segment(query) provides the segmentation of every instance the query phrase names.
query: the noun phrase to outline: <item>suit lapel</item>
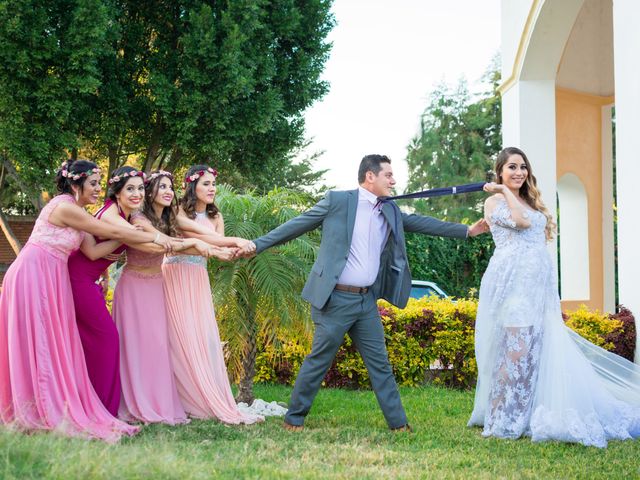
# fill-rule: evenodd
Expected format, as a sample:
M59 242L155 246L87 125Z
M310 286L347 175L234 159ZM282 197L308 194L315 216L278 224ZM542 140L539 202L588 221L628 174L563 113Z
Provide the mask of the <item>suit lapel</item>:
M355 222L355 218L357 209L358 199L358 190L352 190L348 192L347 217L347 228L348 236L347 243L349 247L351 244Z
M391 229L391 233L395 240L397 235L398 225L397 223L398 219L398 212L395 211L394 205L390 202L384 202L382 205L382 213L387 221Z

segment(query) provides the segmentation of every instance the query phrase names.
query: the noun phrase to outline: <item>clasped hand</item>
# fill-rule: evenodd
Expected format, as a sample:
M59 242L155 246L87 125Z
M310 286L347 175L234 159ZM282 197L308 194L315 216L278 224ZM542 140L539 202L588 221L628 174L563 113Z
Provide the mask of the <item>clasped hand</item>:
M235 258L250 258L256 255L256 247L255 243L249 240L245 240L242 245L240 245L235 254Z

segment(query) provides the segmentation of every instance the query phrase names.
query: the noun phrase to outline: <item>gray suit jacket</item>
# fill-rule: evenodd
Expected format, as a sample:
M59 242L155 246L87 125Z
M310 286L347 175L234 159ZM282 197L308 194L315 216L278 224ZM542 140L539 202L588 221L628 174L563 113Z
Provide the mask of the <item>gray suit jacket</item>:
M317 308L322 309L334 289L338 279L344 269L349 253L354 226L358 199L358 190L331 191L312 208L254 241L259 253L272 246L284 243L322 225L322 238L319 252L301 296ZM402 213L394 202L384 202L382 212L391 227L391 233L382 251L379 274L372 288L375 298L382 298L401 308L406 306L411 288L411 276L406 252L404 231L424 233L429 235L458 238L467 238L467 225L445 222L426 216Z

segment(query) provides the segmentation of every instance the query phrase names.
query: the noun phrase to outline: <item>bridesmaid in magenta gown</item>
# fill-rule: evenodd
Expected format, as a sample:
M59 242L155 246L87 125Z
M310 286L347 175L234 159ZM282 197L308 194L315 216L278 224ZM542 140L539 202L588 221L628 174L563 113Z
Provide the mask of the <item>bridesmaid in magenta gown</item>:
M147 423L158 422L170 424L184 423L188 421L176 389L169 351L166 311L161 268L165 250L154 246L127 247L127 262L115 290L113 300L113 317L119 332L120 344L120 372L122 384L122 401L120 405L120 418L141 421ZM158 171L151 174L145 182L145 199L142 212L133 214L131 222L151 230L155 229L171 236L177 235L176 209L172 175L168 172ZM182 243L186 253L211 256L213 248L197 239L188 239Z
M82 207L96 202L101 189L99 170L94 163L81 160L65 162L57 174L56 181L60 194L52 199L41 212L29 240L7 272L0 297L0 422L9 428L20 430L48 430L70 435L116 441L123 435L133 435L138 429L116 419L106 410L97 396L89 380L77 326L67 265L68 255L83 244L84 231L107 238L138 243L155 241L169 246L168 238L113 226L94 219ZM88 255L96 256L104 255L112 245L97 245L88 241L82 246Z
M179 394L186 412L197 418L215 418L222 422L230 424L249 424L262 421L263 417L239 411L232 395L216 321L206 262L202 257L186 255L173 255L166 258L163 266L164 284L167 306L170 350ZM186 189L181 204L184 210L178 216L192 218L210 235L218 239L225 239L222 215L214 204L216 172L210 167L199 165L189 169L186 176ZM231 239L238 246L243 247L241 242Z
M107 307L102 286L97 283L100 277L125 249L126 245L119 245L109 254L97 259L88 258L81 250L71 253L68 263L77 321L90 379L96 392L106 408L113 416L117 416L121 398L121 386L119 362L120 355L118 331ZM141 206L144 196L144 173L128 165L115 170L108 182L109 186L106 203L94 216L99 219L116 216L128 222L132 212Z

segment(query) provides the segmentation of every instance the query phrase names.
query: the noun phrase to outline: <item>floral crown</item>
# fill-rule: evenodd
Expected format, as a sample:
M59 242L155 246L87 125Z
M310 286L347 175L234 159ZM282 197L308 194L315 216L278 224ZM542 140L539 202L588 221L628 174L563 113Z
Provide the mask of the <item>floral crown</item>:
M94 174L100 174L101 170L97 167L92 168L82 172L68 172L68 162L66 162L62 165L61 176L73 180L78 180L82 178L87 177Z
M142 177L143 181L145 180L146 176L144 172L143 171L135 170L131 170L133 171L126 172L122 174L114 176L108 180L108 184L111 185L118 182L123 179L137 177L137 176Z
M217 170L214 169L210 167L208 167L208 168L194 172L192 175L189 175L185 177L185 184L195 182L207 172L212 174L215 178L218 174Z
M159 177L163 176L168 177L173 181L173 177L172 173L163 170L159 170L159 171L153 173L145 178L145 184L146 184Z

